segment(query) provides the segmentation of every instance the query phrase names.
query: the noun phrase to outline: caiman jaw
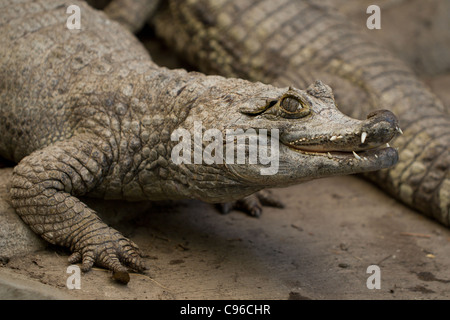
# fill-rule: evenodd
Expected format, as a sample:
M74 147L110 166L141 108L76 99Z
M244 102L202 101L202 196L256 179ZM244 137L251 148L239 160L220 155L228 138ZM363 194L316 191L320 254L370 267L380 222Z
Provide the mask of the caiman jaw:
M366 120L361 121L357 128L347 128L344 130L312 135L307 137L302 133L298 134L294 133L288 133L281 136L281 142L291 148L299 152L310 155L314 155L325 156L331 159L336 158L340 159L345 158L353 158L357 160L367 160L371 157L378 158L380 150L390 147L388 143L396 134L402 133L398 125L396 117L389 111L382 110L370 113Z

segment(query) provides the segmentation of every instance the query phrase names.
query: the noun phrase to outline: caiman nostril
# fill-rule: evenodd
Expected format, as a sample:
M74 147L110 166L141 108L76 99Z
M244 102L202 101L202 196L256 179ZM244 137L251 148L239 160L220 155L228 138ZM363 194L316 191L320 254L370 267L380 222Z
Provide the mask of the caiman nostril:
M372 112L367 116L366 125L363 127L367 128L373 126L377 123L381 123L384 122L386 126L391 126L395 129L398 128L398 120L396 116L391 112L387 110L379 110Z
M391 112L387 110L379 110L372 112L368 115L362 128L362 133L368 132L363 136L361 136L361 141L363 144L365 141L368 145L384 143L388 142L399 132L398 121L395 115Z
M377 118L382 119L384 118L386 121L393 122L397 122L397 118L396 117L391 111L387 110L377 110L372 112L367 115L367 119Z

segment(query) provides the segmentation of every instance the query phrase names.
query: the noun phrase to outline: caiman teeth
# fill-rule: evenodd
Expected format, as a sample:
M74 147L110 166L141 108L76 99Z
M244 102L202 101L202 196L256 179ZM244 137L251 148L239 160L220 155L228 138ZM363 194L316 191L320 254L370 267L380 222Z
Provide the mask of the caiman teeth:
M351 151L353 152L353 154L357 160L363 160L367 161L369 159L366 157L361 158L358 154L357 155L355 151Z
M341 135L338 136L334 135L328 140L333 141L337 139L341 139L344 137Z
M350 151L321 151L323 152L317 151L310 151L299 148L291 143L287 144L296 151L306 155L320 156L324 156L330 159L335 159L340 160L345 159L348 161L352 161L354 158L357 161L368 162L372 160L371 158L379 159L379 155L375 153L371 153L369 158L368 154L367 156L367 151L381 150L385 149L381 146L361 151L361 154L358 154L354 151L348 152ZM390 144L386 144L388 148Z
M355 151L352 151L354 156L355 156L356 159L361 160L361 157L356 154Z
M361 137L361 143L364 143L367 136L367 132L362 132Z
M400 127L396 127L396 130L401 134L403 134L403 132Z

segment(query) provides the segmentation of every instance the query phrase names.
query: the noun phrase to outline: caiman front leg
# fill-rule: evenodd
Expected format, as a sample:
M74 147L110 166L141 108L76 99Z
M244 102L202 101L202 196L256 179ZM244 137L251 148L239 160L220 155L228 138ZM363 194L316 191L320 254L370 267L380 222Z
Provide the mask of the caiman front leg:
M70 248L72 254L69 258L69 263L82 262L81 269L85 273L95 264L113 271L113 278L124 283L129 282L129 274L125 265L139 271L143 270L143 266L138 248L133 242L100 220L96 213L77 198L88 193L98 185L108 172L111 162L107 146L94 145L95 137L81 135L64 142L60 142L33 153L24 159L15 167L12 179L11 190L11 196L12 204L20 216L31 228L35 232L50 243Z

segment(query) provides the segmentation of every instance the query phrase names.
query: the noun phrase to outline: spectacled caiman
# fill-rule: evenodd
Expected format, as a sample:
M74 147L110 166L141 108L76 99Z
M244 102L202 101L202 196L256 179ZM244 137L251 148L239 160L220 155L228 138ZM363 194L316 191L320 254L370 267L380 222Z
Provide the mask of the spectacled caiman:
M95 212L77 198L83 196L132 200L195 199L213 203L235 200L268 187L281 187L327 176L360 173L390 167L398 161L397 150L386 145L398 132L397 118L389 111L371 112L365 120L352 119L337 110L330 87L317 80L305 90L288 87L276 87L258 82L163 68L156 65L134 35L99 11L94 10L84 2L72 0L9 0L0 2L0 155L18 163L13 170L10 193L12 205L24 221L39 235L51 243L67 247L71 250L70 263L81 262L82 270L87 272L94 264L113 270L115 278L123 282L129 282L128 267L141 271L143 265L137 245L101 221ZM196 122L201 120L205 129L216 129L224 133L229 129L277 129L279 133L279 170L274 175L261 175L260 170L265 164L175 164L171 156L176 141L170 138L176 129L193 130ZM69 30L66 26L68 5L77 5L81 10L81 30ZM356 159L352 151L361 157Z
M163 3L153 20L158 35L163 38L189 62L203 72L260 81L278 86L293 85L302 88L314 79L320 79L332 87L340 110L353 117L360 118L372 110L383 108L393 111L399 119L400 126L404 134L396 137L392 145L399 150L399 163L391 168L364 175L379 185L382 189L409 206L450 227L450 113L428 88L420 81L409 67L381 46L361 34L360 29L367 26L354 26L333 7L326 6L319 1L279 0L192 0L188 1L172 0Z

